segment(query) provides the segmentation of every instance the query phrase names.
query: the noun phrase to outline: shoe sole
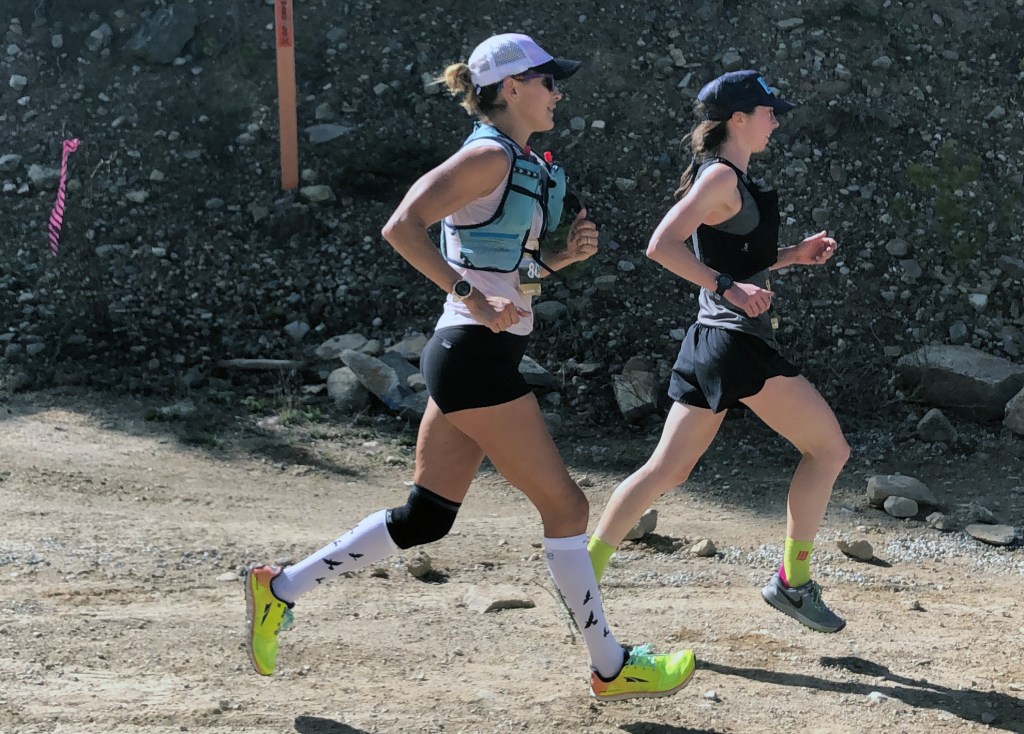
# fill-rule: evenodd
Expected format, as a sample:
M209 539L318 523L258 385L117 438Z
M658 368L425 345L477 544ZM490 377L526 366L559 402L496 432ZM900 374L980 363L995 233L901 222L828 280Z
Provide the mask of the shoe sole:
M778 604L773 600L773 595L769 594L762 590L761 595L766 604L777 611L789 617L794 619L809 629L816 632L826 634L837 633L846 627L846 622L844 619L839 627L831 628L816 624L809 620L798 615L792 607Z
M255 616L255 599L252 591L253 571L260 565L252 562L247 568L245 576L244 592L246 601L247 619L246 650L252 666L257 673L263 676L271 676L273 671L265 672L260 667L256 659L253 647L254 626Z
M594 693L592 688L590 695L595 700L604 702L617 701L639 698L653 698L666 697L674 695L689 685L695 676L696 666L688 677L680 684L674 688L665 691L657 692L629 693L624 693L611 696L600 696Z

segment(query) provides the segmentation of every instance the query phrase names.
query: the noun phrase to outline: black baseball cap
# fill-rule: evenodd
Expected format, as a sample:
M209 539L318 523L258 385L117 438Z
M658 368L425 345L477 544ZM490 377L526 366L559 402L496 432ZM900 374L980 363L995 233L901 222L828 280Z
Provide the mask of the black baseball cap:
M707 120L727 120L735 112L751 112L756 106L767 106L772 108L777 116L783 114L795 108L796 104L777 98L759 72L752 70L743 70L723 74L705 85L698 94L697 100L703 104Z

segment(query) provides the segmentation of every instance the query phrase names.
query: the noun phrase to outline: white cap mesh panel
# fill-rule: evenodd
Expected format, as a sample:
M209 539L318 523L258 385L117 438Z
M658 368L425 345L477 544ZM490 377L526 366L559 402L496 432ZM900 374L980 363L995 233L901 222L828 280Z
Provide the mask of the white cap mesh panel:
M500 67L522 61L529 61L527 56L517 43L511 42L500 44L493 52L493 58L496 66Z

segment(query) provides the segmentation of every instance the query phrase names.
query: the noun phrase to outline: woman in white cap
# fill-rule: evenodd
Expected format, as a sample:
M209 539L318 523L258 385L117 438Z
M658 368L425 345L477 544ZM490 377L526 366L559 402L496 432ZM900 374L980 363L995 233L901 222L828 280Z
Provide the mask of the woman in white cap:
M547 567L591 654L591 695L603 700L668 695L684 687L694 672L694 655L688 650L668 655L651 654L649 646L622 647L605 620L601 597L587 551L588 500L568 473L547 430L536 399L518 370L532 326L531 297L538 284L522 282L595 254L598 231L582 210L570 226L567 245L541 261L539 241L558 225L565 186L564 174L547 156L539 157L527 146L531 134L553 129L555 108L562 97L556 83L576 72L580 62L554 58L526 35L504 34L489 38L474 50L468 62L449 66L442 77L467 111L479 118L472 134L454 155L418 179L381 232L395 250L448 296L434 334L422 353L421 366L430 398L419 428L413 488L405 505L373 514L311 556L287 568L253 565L246 575L250 658L258 673L271 675L276 665L278 631L290 623L292 605L303 594L342 574L363 569L397 551L438 540L448 533L485 455L510 483L526 494L541 514ZM427 227L442 221L442 251L431 242Z
M647 255L676 275L700 287L698 317L685 336L671 376L669 394L673 401L659 442L648 462L617 487L589 544L596 575L601 577L613 552L646 509L665 492L683 483L714 439L729 408L746 406L803 454L790 483L784 561L761 593L767 603L818 632L839 632L846 623L821 600L821 588L810 576L811 551L835 482L850 453L833 411L812 385L777 350L769 275L771 270L797 265L821 265L830 260L838 244L823 230L790 247L779 247L779 211L776 193L755 182L746 173L751 156L765 150L781 116L795 106L778 98L757 71L730 72L708 83L699 94L696 109L699 121L690 133L693 161L683 174L674 205L658 225L647 247ZM694 253L684 244L692 235Z

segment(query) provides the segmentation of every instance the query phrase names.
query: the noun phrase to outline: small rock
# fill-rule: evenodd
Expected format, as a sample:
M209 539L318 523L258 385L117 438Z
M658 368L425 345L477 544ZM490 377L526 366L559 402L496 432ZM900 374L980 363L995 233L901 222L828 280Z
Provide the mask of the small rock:
M909 498L896 496L889 496L884 503L884 509L891 516L902 519L914 517L918 514L919 508L918 503L914 500Z
M419 552L405 563L406 568L411 575L417 578L421 579L432 571L432 562L430 557L424 552Z
M421 81L423 93L430 96L439 95L441 91L441 85L436 80L435 75L428 72L421 73Z
M971 502L958 504L956 508L955 514L958 520L964 525L977 524L992 525L996 525L1000 524L997 518L993 512L984 506L977 502L972 500Z
M708 539L705 539L692 546L690 550L691 554L697 557L701 557L705 558L710 557L714 557L717 553L717 548L712 540Z
M851 542L841 539L837 541L837 546L841 552L850 557L864 562L871 561L874 557L874 553L872 545L866 539L859 539Z
M733 50L723 53L721 61L723 67L727 72L736 71L742 69L744 65L743 58L739 53Z
M954 525L944 513L938 512L933 512L927 516L926 521L929 527L941 531L949 531L954 529Z
M658 518L658 514L657 510L651 509L646 511L637 523L626 535L624 540L637 540L652 532L656 529Z
M996 105L986 116L986 120L998 121L1004 119L1007 113L1006 109L1001 105Z
M991 545L1000 546L1007 546L1013 544L1016 539L1016 531L1014 527L1003 525L970 524L965 528L966 532L972 537L980 541Z
M299 191L300 195L306 200L313 203L327 203L336 201L336 197L330 186L320 184L302 187Z
M957 430L945 415L937 408L931 408L917 425L917 433L920 439L927 442L938 442L953 443L957 441L958 435Z
M22 161L22 156L17 154L7 154L0 156L0 172L11 172L15 171Z
M968 295L968 301L975 310L980 312L985 310L988 304L989 299L987 294L981 293L972 293Z
M468 609L482 614L508 609L531 608L535 607L533 600L523 591L515 587L498 585L486 587L472 586L465 595L464 602Z
M310 325L303 321L292 321L284 327L285 332L296 342L300 342L310 330Z
M900 258L904 258L909 254L910 250L908 243L904 240L899 238L895 238L888 241L885 246L888 253L894 257Z

